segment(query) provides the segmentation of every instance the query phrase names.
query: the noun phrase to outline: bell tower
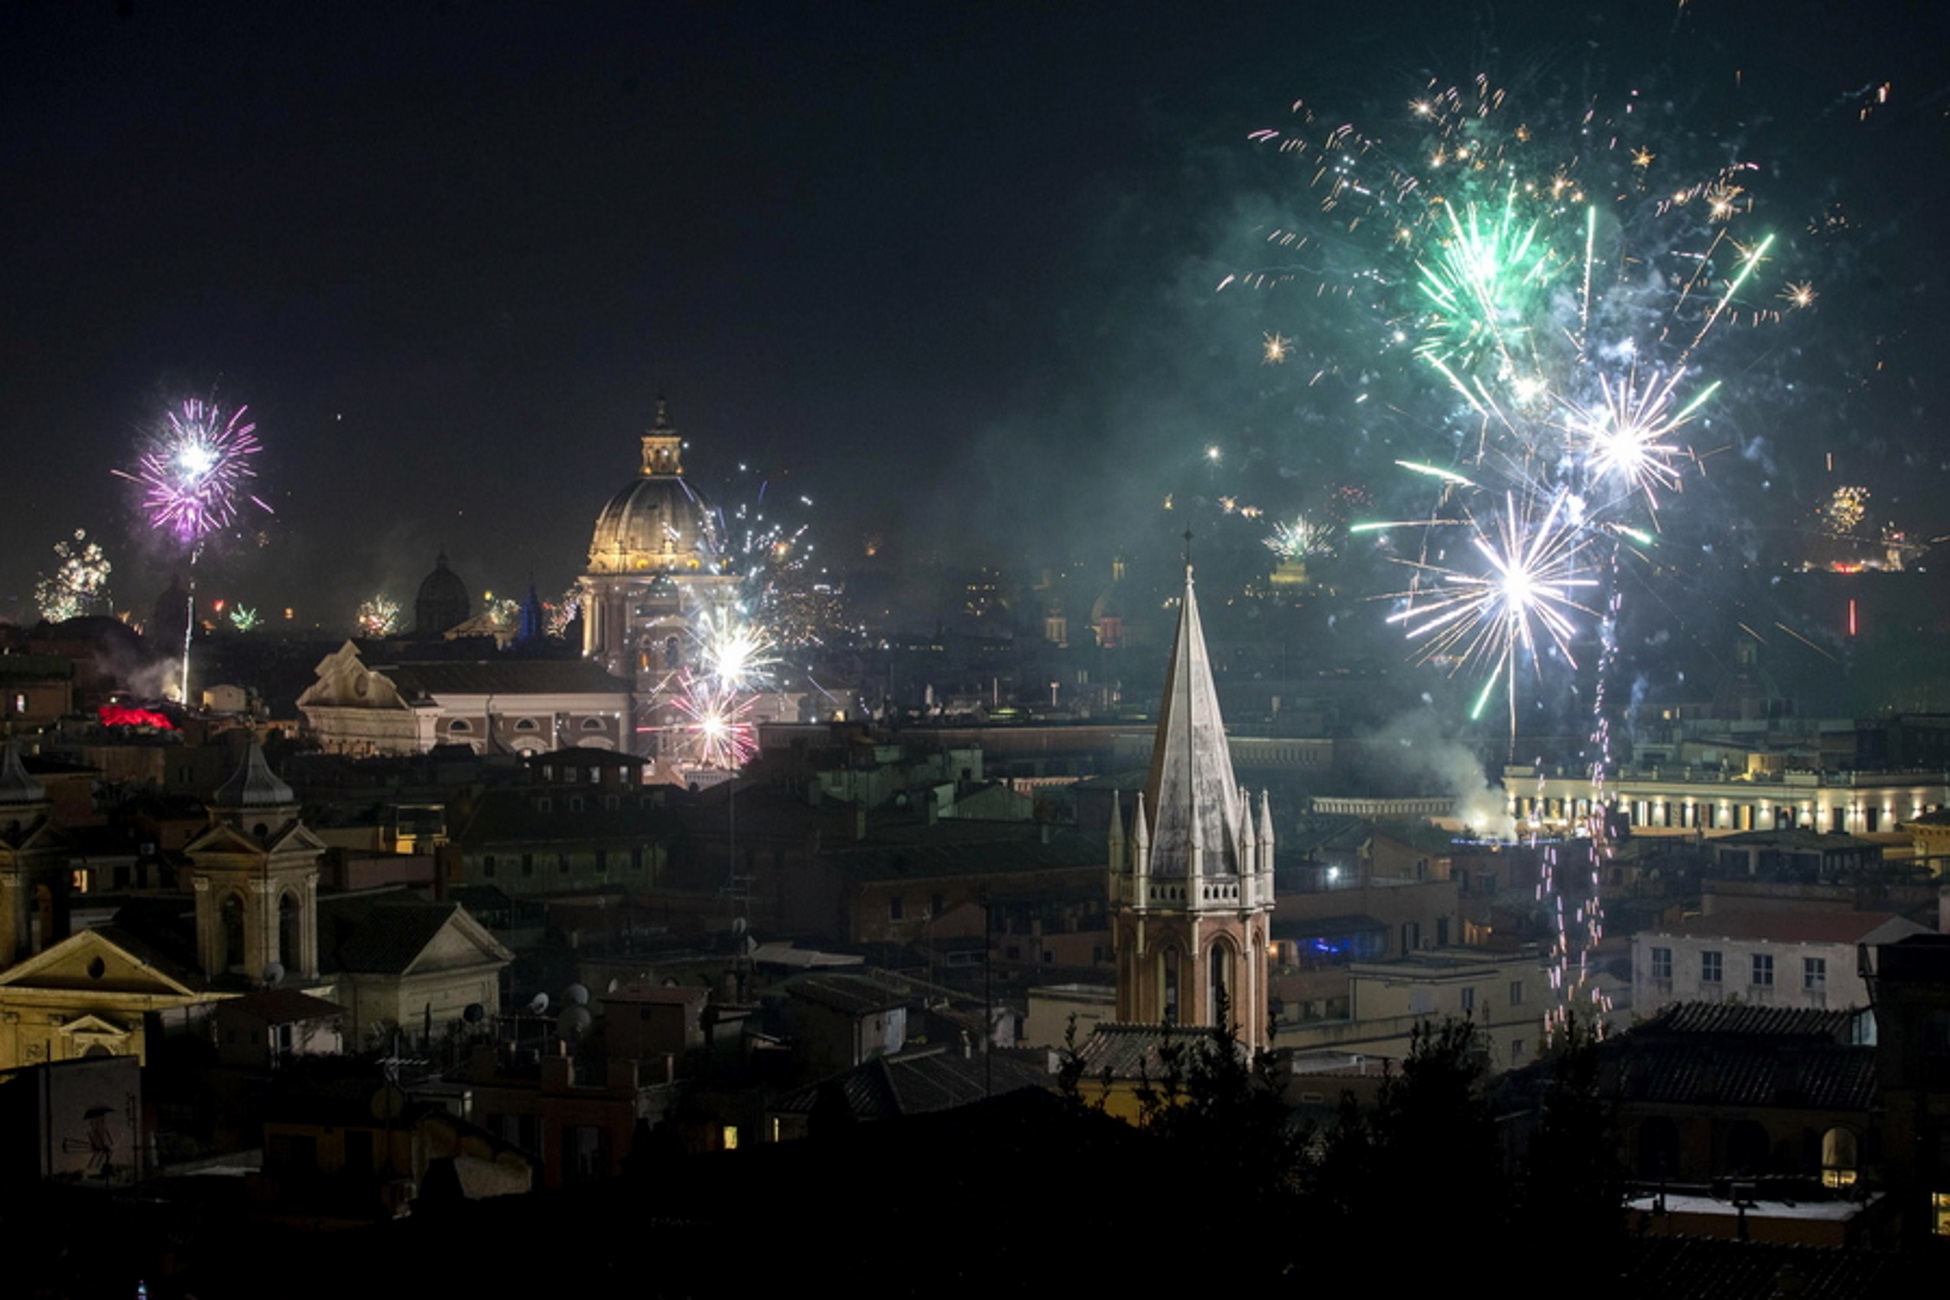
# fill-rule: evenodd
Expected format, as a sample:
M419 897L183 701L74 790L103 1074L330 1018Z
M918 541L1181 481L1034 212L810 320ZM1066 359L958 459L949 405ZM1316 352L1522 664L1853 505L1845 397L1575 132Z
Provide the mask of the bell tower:
M50 821L51 802L43 786L25 771L16 742L9 737L0 753L0 970L47 945L68 935L68 841Z
M1188 564L1179 616L1145 789L1128 815L1115 805L1109 833L1110 896L1117 961L1117 1020L1128 1024L1214 1026L1223 1005L1241 1043L1252 1049L1268 1047L1268 941L1272 907L1274 842L1269 803L1263 792L1256 808L1235 781Z
M318 864L326 848L298 819L298 802L292 789L268 769L261 747L253 740L238 771L216 793L210 802L213 824L184 848L191 865L186 874L194 891L199 964L208 979L241 978L251 984L265 978L274 963L292 980L313 981L318 976L317 907Z

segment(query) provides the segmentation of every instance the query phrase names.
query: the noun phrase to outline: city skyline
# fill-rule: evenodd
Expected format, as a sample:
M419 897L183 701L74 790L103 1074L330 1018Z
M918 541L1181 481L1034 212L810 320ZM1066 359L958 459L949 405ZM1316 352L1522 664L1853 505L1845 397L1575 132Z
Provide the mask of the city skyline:
M1429 7L1427 34L1407 44L1383 21L1247 8L1192 29L1166 7L988 19L747 5L717 16L591 6L563 23L511 6L303 20L215 4L187 14L140 4L71 7L19 20L4 112L16 126L2 276L17 289L7 343L24 364L8 383L19 479L47 486L14 510L0 567L0 615L31 622L31 583L77 526L109 548L118 607L144 612L182 559L141 543L133 500L109 471L134 464L142 429L186 396L250 406L261 439L262 539L211 549L206 592L300 607L300 624L349 624L358 600L382 589L404 600L443 548L477 589L557 591L581 569L594 508L629 475L659 394L693 447L692 479L715 491L742 467L814 502L814 539L830 563L845 563L874 534L906 554L996 559L1174 549L1178 532L1239 529L1224 505L1246 484L1272 523L1336 480L1388 497L1392 456L1346 402L1258 354L1297 304L1217 292L1225 277L1264 258L1264 229L1311 202L1248 138L1301 99L1386 131L1417 83L1489 73L1548 97L1617 95L1636 78L1704 103L1675 147L1761 160L1768 226L1808 245L1801 224L1838 205L1853 231L1801 252L1820 298L1791 331L1739 347L1734 378L1749 387L1688 505L1741 519L1747 545L1785 553L1835 471L1909 528L1934 519L1940 386L1914 333L1941 274L1941 103L1924 32L1804 15L1820 32L1740 6L1627 6L1625 20Z

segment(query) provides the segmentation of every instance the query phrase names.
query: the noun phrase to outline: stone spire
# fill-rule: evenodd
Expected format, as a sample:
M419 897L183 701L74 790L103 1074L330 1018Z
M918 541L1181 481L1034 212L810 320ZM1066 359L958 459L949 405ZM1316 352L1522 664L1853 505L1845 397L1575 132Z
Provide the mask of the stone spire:
M1249 816L1235 779L1198 612L1189 565L1142 805L1149 820L1150 874L1156 878L1247 874L1255 870L1246 853Z

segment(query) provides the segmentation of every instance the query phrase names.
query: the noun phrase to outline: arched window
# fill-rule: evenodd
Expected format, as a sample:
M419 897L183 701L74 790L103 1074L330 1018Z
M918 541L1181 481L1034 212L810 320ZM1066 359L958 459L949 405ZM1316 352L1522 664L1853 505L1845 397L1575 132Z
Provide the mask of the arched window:
M467 719L461 718L452 718L447 724L447 730L451 733L466 733L471 731L471 725Z
M1771 1145L1765 1127L1753 1120L1734 1121L1728 1132L1726 1150L1728 1171L1741 1175L1757 1175L1769 1172Z
M245 961L244 904L241 896L234 892L227 895L221 905L220 914L223 937L223 959L225 968L231 970L241 970Z
M1168 1024L1176 1024L1179 1020L1179 956L1175 948L1166 948L1161 955L1161 1019Z
M1675 1177L1679 1172L1680 1135L1676 1123L1668 1117L1653 1116L1639 1123L1637 1134L1637 1161L1639 1177L1650 1180Z
M1222 1021L1234 1018L1232 968L1232 954L1229 946L1222 941L1213 943L1208 955L1208 975L1206 1023L1218 1027Z
M301 904L293 893L287 892L280 897L278 908L278 926L279 948L276 958L290 971L296 971L302 949L300 930Z
M1829 1129L1823 1134L1821 1145L1822 1181L1825 1187L1838 1188L1853 1186L1857 1182L1859 1162L1856 1136L1849 1130L1838 1127Z

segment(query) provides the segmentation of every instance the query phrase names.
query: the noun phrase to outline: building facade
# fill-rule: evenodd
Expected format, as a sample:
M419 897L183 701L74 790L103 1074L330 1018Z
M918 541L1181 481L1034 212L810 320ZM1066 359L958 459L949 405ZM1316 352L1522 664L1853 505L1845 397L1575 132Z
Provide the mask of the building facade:
M582 581L584 658L635 686L637 751L658 758L676 758L683 746L671 701L696 653L695 628L734 599L738 578L728 572L715 519L707 503L683 478L682 443L660 399L653 427L641 437L639 474L610 497L597 518Z

